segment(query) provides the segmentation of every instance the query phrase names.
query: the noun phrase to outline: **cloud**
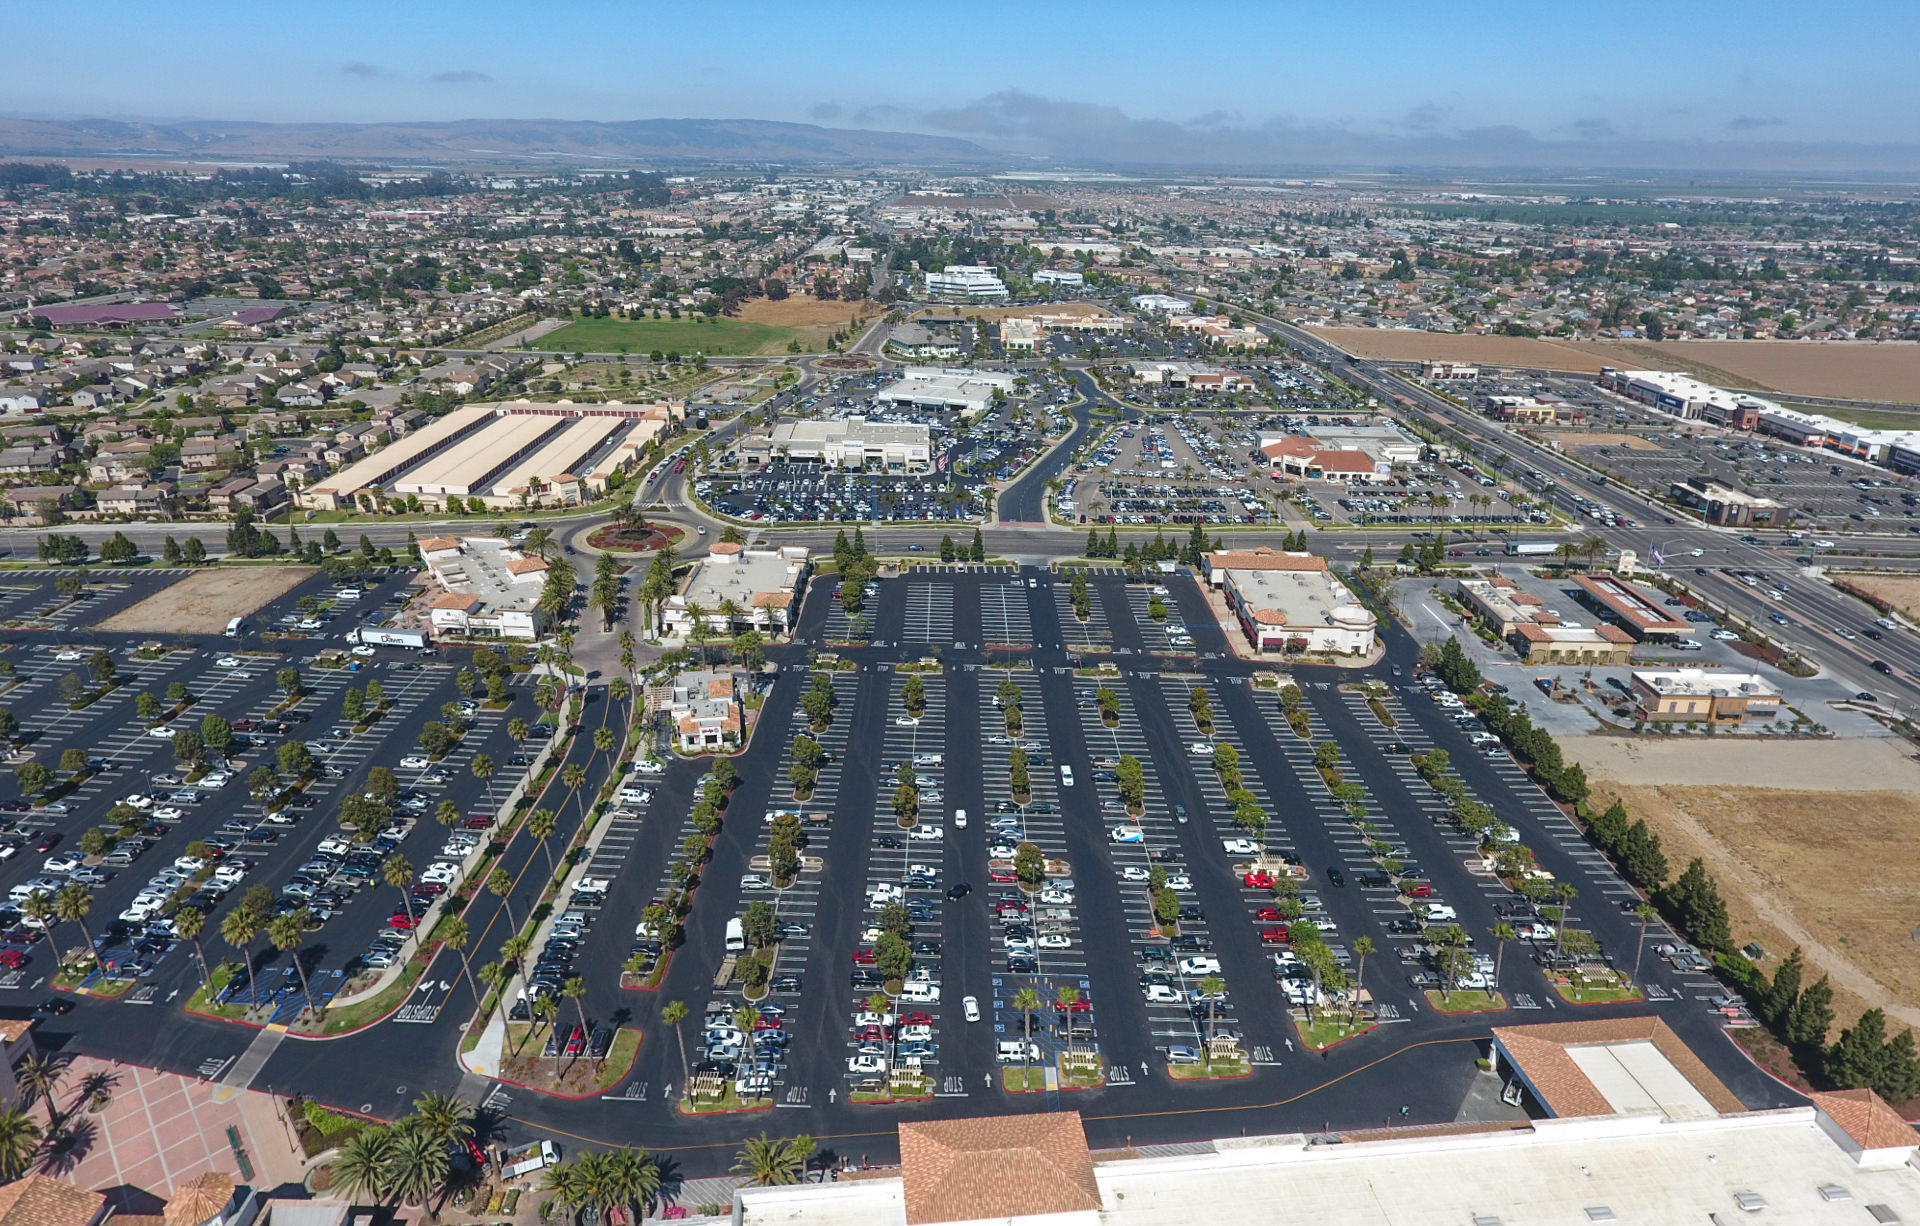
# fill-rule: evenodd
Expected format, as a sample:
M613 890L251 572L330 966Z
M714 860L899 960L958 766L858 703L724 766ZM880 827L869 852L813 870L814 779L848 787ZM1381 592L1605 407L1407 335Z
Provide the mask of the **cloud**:
M346 75L363 79L369 79L387 76L388 72L385 68L359 61L349 61L339 66L339 71Z
M900 107L889 104L874 104L860 107L851 113L849 119L853 126L860 128L872 128L880 125L901 123L910 119L910 113Z
M492 82L493 78L487 73L475 70L449 70L433 74L429 79L433 84L450 85L461 85Z
M1747 115L1741 115L1728 120L1726 126L1729 130L1737 132L1747 132L1784 126L1785 122L1782 118Z
M1920 170L1920 143L1869 145L1835 141L1648 139L1623 134L1604 118L1583 118L1538 133L1513 124L1468 128L1450 127L1444 107L1432 104L1414 107L1396 124L1363 126L1353 122L1310 121L1283 115L1251 122L1214 113L1186 123L1131 115L1114 106L1047 97L1016 89L993 93L964 104L933 110L902 122L917 128L958 136L1006 154L1121 168L1185 168L1224 171L1299 168L1418 168L1521 167L1531 169L1724 171ZM1727 125L1737 133L1774 126L1775 121L1747 119Z
M1240 113L1223 110L1214 110L1185 121L1189 126L1202 129L1235 126L1241 125L1245 120Z
M817 103L810 107L808 113L811 119L818 123L829 123L839 118L842 113L842 107L834 103Z

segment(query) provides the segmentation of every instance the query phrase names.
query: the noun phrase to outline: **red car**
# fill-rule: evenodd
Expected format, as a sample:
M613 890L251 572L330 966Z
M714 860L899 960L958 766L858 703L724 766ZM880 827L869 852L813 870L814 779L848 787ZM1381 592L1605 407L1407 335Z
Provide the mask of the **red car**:
M883 1042L888 1040L891 1036L891 1029L877 1025L869 1025L856 1030L856 1039L862 1041Z
M782 1029L782 1023L780 1017L762 1016L754 1022L753 1027L754 1031L776 1031Z
M494 823L494 819L485 815L471 815L462 819L461 828L475 830L490 829Z
M391 914L389 921L390 926L402 930L410 930L416 926L416 920L404 912Z
M1414 898L1426 898L1433 896L1433 888L1429 883L1418 881L1401 882L1400 890L1404 896Z
M1003 916L1010 914L1015 915L1026 915L1029 908L1023 903L1012 901L1005 901L996 905L996 914Z
M12 970L17 970L26 966L30 957L23 951L12 949L0 950L0 967Z
M875 956L873 951L869 949L856 949L852 954L852 963L859 965L873 965L875 961Z
M437 896L446 892L446 885L436 882L423 882L414 884L411 888L411 892L417 895L431 896Z
M36 851L43 852L50 851L62 841L63 835L59 830L48 830L41 835L34 845Z
M898 1023L903 1026L914 1025L933 1025L933 1019L928 1013L921 1011L914 1011L901 1016Z
M1247 888L1270 889L1274 884L1274 877L1266 871L1256 871L1244 874L1243 883Z
M1010 869L990 868L988 878L991 883L1000 884L1010 884L1016 882L1016 876Z
M579 1056L585 1051L587 1042L587 1034L581 1026L576 1024L571 1027L565 1046L565 1055L570 1056Z
M1274 926L1261 929L1260 940L1266 944L1287 944L1290 940L1290 932L1286 926Z
M1079 997L1066 1006L1056 1005L1056 1011L1079 1013L1089 1012L1091 1008L1090 1001L1084 997Z
M1277 908L1267 907L1257 911L1255 917L1256 921L1269 923L1282 921L1286 918Z

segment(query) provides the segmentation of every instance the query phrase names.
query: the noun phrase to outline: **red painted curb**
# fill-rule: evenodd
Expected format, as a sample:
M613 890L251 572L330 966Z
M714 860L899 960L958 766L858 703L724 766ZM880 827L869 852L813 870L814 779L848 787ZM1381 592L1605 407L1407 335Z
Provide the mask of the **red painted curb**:
M683 1101L676 1105L680 1115L685 1118L692 1119L739 1114L749 1114L772 1110L773 1104L769 1101L766 1106L720 1110L694 1111L687 1109Z
M1220 1080L1243 1079L1252 1076L1250 1067L1246 1072L1234 1074L1209 1074L1204 1076L1190 1077L1176 1077L1169 1073L1169 1078L1175 1085L1187 1082L1197 1082L1201 1083Z
M1565 1004L1572 1007L1590 1007L1644 1005L1648 1003L1644 995L1636 999L1628 999L1608 1001L1588 1001L1582 1002L1569 1000L1556 990L1556 996Z
M1438 1014L1445 1016L1464 1016L1476 1014L1492 1013L1508 1011L1511 1007L1510 1005L1503 1005L1496 1008L1474 1009L1447 1009L1435 1004L1432 1000L1428 999L1426 1004Z

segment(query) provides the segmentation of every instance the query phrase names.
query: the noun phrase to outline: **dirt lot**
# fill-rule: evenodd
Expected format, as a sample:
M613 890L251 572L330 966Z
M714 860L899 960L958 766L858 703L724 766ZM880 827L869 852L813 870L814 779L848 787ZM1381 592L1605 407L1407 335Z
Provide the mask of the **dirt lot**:
M1656 452L1665 450L1657 444L1635 435L1615 433L1558 432L1548 435L1564 448L1585 447L1620 447L1628 450Z
M294 566L265 566L201 571L174 584L104 620L97 629L110 632L159 634L180 633L210 634L223 632L231 617L246 616L318 573L317 568Z
M870 318L877 308L870 302L823 301L804 295L796 295L777 301L764 298L754 298L743 303L737 317L743 321L790 327L825 325L837 327L856 317Z
M1316 328L1315 333L1361 357L1400 361L1430 360L1596 372L1602 364L1628 368L1684 370L1710 382L1788 394L1864 399L1895 403L1920 403L1920 344L1903 342L1791 341L1619 341L1585 342L1493 336L1473 336L1376 329Z
M1737 941L1759 940L1770 955L1762 967L1770 972L1795 944L1834 982L1837 1012L1843 1023L1876 1004L1908 1024L1920 1025L1920 960L1914 957L1911 931L1920 915L1913 902L1913 882L1920 879L1920 848L1909 835L1920 820L1920 766L1891 739L1857 740L1798 745L1644 744L1592 737L1575 743L1603 805L1616 795L1658 833L1675 874L1694 856L1702 856L1727 902Z
M1861 575L1849 573L1844 576L1843 588L1852 588L1892 605L1897 611L1909 618L1920 619L1920 576Z

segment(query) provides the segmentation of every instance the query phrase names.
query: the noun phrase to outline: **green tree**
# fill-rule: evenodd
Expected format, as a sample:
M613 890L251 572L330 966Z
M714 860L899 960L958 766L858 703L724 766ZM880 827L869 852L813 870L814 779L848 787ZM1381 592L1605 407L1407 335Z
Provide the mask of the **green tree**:
M811 1144L804 1150L789 1139L772 1139L763 1131L759 1136L746 1139L737 1155L731 1171L744 1175L751 1184L763 1187L795 1184L804 1173L806 1157L811 1150Z
M268 939L282 953L292 952L291 960L301 982L303 998L309 1013L318 1013L313 997L306 967L299 948L304 944L306 931L312 922L312 912L304 907L275 917L268 924Z
M0 1180L12 1181L26 1174L39 1150L42 1134L39 1124L21 1108L0 1109Z

